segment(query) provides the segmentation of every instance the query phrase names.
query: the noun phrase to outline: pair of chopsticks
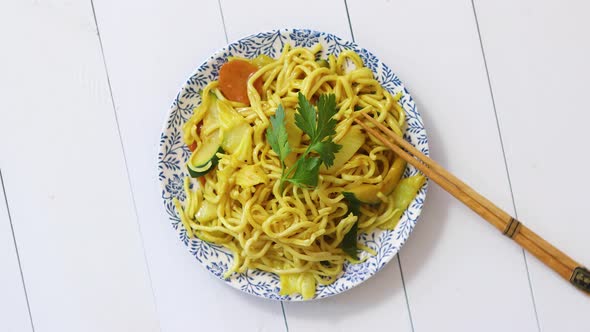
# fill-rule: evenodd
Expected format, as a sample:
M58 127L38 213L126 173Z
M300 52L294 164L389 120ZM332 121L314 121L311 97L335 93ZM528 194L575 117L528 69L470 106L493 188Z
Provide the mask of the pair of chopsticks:
M359 112L380 131L376 130L357 118L353 120L364 128L368 134L372 135L392 150L399 156L415 167L445 190L463 203L499 230L505 235L513 240L579 289L590 294L590 272L584 267L546 241L516 219L477 192L434 161L420 152L416 148L369 115Z

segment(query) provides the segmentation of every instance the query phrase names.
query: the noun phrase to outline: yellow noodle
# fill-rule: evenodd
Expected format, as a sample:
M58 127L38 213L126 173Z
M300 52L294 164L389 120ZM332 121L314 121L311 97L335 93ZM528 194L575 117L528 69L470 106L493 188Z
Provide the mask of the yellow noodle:
M188 179L185 185L186 199L183 209L175 198L174 203L188 235L224 246L233 253L234 263L224 276L250 269L258 269L282 275L298 274L312 276L317 284L331 284L340 275L346 261L354 262L339 247L344 237L357 222L359 233L371 232L377 228L388 229L393 227L397 221L391 219L398 214L392 198L379 192L378 197L382 202L377 206L362 204L360 217L350 214L342 193L358 185L379 185L386 176L395 157L378 139L368 136L358 152L335 172L321 173L317 187L309 189L297 187L287 182L282 189L279 183L282 172L281 162L266 140L266 131L270 124L269 118L280 104L289 112L294 112L298 102L297 95L301 91L312 103L322 94L331 93L335 95L338 108L335 142L342 140L355 125L353 121L358 111L367 113L399 135L403 132L405 114L398 102L402 93L393 96L379 84L369 69L365 67L359 55L349 50L328 57L328 68L320 66L315 60L322 47L318 44L311 49L284 47L278 59L262 67L248 79L247 89L251 107L237 102L229 102L252 128L252 152L246 163L226 153L218 153L218 166L204 176L204 185L194 183L190 189ZM215 81L204 87L202 102L183 129L185 144L199 143L203 141L195 127L203 118L209 104L213 102L209 96L211 90L220 100L226 100ZM267 181L245 188L236 183L236 173L246 165L255 165L266 173ZM217 217L211 220L200 222L196 216L205 203L216 206ZM300 146L291 146L293 153L302 153L310 139L304 135ZM254 82L259 79L263 81L261 94L254 87ZM359 245L368 254L376 254L371 248ZM206 135L218 128L208 128Z

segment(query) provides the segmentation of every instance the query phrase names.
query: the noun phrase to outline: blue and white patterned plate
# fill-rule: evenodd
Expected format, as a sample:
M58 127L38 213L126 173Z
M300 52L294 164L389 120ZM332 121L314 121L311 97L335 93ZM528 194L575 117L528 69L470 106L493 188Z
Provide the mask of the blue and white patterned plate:
M160 151L158 155L158 175L162 190L162 196L169 219L179 238L188 248L190 253L213 274L228 284L246 293L270 299L294 301L303 300L300 296L279 296L279 277L273 274L257 270L251 270L244 274L235 274L226 281L221 277L232 263L232 254L225 248L196 239L189 239L185 229L178 217L172 201L173 196L184 201L183 179L186 175L185 164L190 155L190 151L183 143L181 136L181 126L191 115L195 106L199 105L200 99L198 91L211 81L217 79L220 68L230 56L254 57L262 53L276 58L286 43L296 46L310 47L318 43L322 43L324 54L337 54L346 49L354 50L360 55L366 66L370 68L383 87L393 94L403 91L403 96L400 101L407 115L407 126L404 137L421 151L428 155L427 135L413 99L400 80L391 69L379 60L375 55L351 42L343 40L331 34L304 29L284 29L260 33L240 39L215 53L193 73L182 87L173 102L160 138ZM377 252L376 256L370 256L361 264L346 264L342 275L330 286L318 286L314 299L318 299L341 293L363 282L379 271L398 251L408 238L416 223L424 202L427 186L426 184L404 213L395 229L390 231L377 230L370 234L359 234L359 241ZM405 170L404 177L416 174L417 170L410 166Z

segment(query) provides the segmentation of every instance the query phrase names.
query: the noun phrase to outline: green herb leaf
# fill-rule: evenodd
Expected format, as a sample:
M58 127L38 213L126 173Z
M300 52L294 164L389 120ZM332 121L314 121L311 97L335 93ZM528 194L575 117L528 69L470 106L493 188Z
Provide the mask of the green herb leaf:
M335 128L337 121L333 117L337 112L336 107L335 94L329 94L327 95L320 95L317 105L318 107L318 127L316 133L316 142L321 142L326 138L330 136L335 135Z
M362 202L356 198L354 194L349 192L343 192L343 195L348 204L348 213L352 213L356 216L360 216L360 206Z
M306 158L299 158L293 167L296 167L295 172L291 178L287 178L286 180L297 185L303 185L309 187L316 187L318 182L319 174L319 168L321 164L321 159L316 157L310 157Z
M359 259L358 255L357 242L358 222L355 222L350 230L344 237L340 244L340 248L348 255L355 260Z
M316 128L317 124L316 117L316 110L301 92L299 92L298 97L299 103L297 109L298 112L295 115L295 122L297 126L313 140L316 135Z
M358 219L350 230L344 237L340 244L340 248L351 257L356 260L358 260L357 236L358 230ZM356 216L360 218L360 207L361 203L353 194L348 192L344 192L343 194L346 201L348 205L348 211L347 215L351 213Z
M330 137L336 133L335 129L337 122L333 117L337 112L336 107L335 94L329 94L327 95L320 95L318 102L318 114L317 127L315 131L315 135L311 138L311 149L319 154L321 159L326 165L328 167L332 166L336 153L341 149L341 145L335 144Z
M328 140L328 141L316 143L312 147L313 150L318 153L323 163L328 167L332 166L335 158L335 154L342 148L342 146L333 142Z
M286 130L285 121L285 113L282 105L279 105L274 115L270 117L271 126L267 130L267 139L272 149L279 157L283 165L285 159L291 151L288 141L288 135Z
M319 167L322 162L328 167L333 165L336 153L341 149L341 145L334 143L331 137L336 133L335 129L337 122L333 117L337 113L335 95L319 95L317 110L300 91L297 98L299 102L295 116L295 123L302 131L310 137L310 144L305 151L299 157L293 166L286 171L284 161L291 149L288 143L288 136L285 124L285 113L282 105L280 105L274 115L270 119L271 125L267 131L267 139L273 150L278 154L282 164L283 172L281 179L281 187L285 180L300 186L313 187L317 186L319 175ZM316 152L318 156L309 157L311 152Z

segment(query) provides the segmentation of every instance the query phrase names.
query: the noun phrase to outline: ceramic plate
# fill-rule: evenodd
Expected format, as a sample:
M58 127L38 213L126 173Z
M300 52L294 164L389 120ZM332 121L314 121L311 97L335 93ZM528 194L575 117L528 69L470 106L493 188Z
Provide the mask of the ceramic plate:
M158 177L161 184L161 194L169 220L178 237L187 247L191 255L211 273L227 284L249 294L269 299L293 301L303 300L300 296L279 296L279 279L277 275L257 270L251 270L243 274L236 274L226 280L221 277L232 264L232 254L225 248L196 239L189 239L185 229L178 217L172 201L173 196L184 201L183 179L186 175L185 164L190 155L190 150L182 143L181 128L200 101L199 91L213 80L217 80L220 67L232 56L252 58L260 54L278 57L284 45L288 43L294 46L311 47L318 43L323 44L323 58L328 54L338 54L344 50L350 49L356 51L384 88L394 95L402 90L403 96L400 101L407 115L407 125L404 138L428 156L428 141L421 117L412 98L400 80L390 68L379 60L376 56L352 42L346 41L331 34L304 29L281 29L252 35L239 40L218 51L208 59L192 74L181 88L171 106L160 137L160 150L158 156ZM358 241L378 252L374 257L364 253L360 256L368 258L361 264L345 264L344 271L334 284L326 286L318 286L314 299L323 298L344 292L368 279L385 266L396 254L408 238L417 221L425 199L427 186L425 184L403 215L395 229L389 231L377 230L369 234L360 234ZM405 169L404 177L416 174L417 170L410 166Z

